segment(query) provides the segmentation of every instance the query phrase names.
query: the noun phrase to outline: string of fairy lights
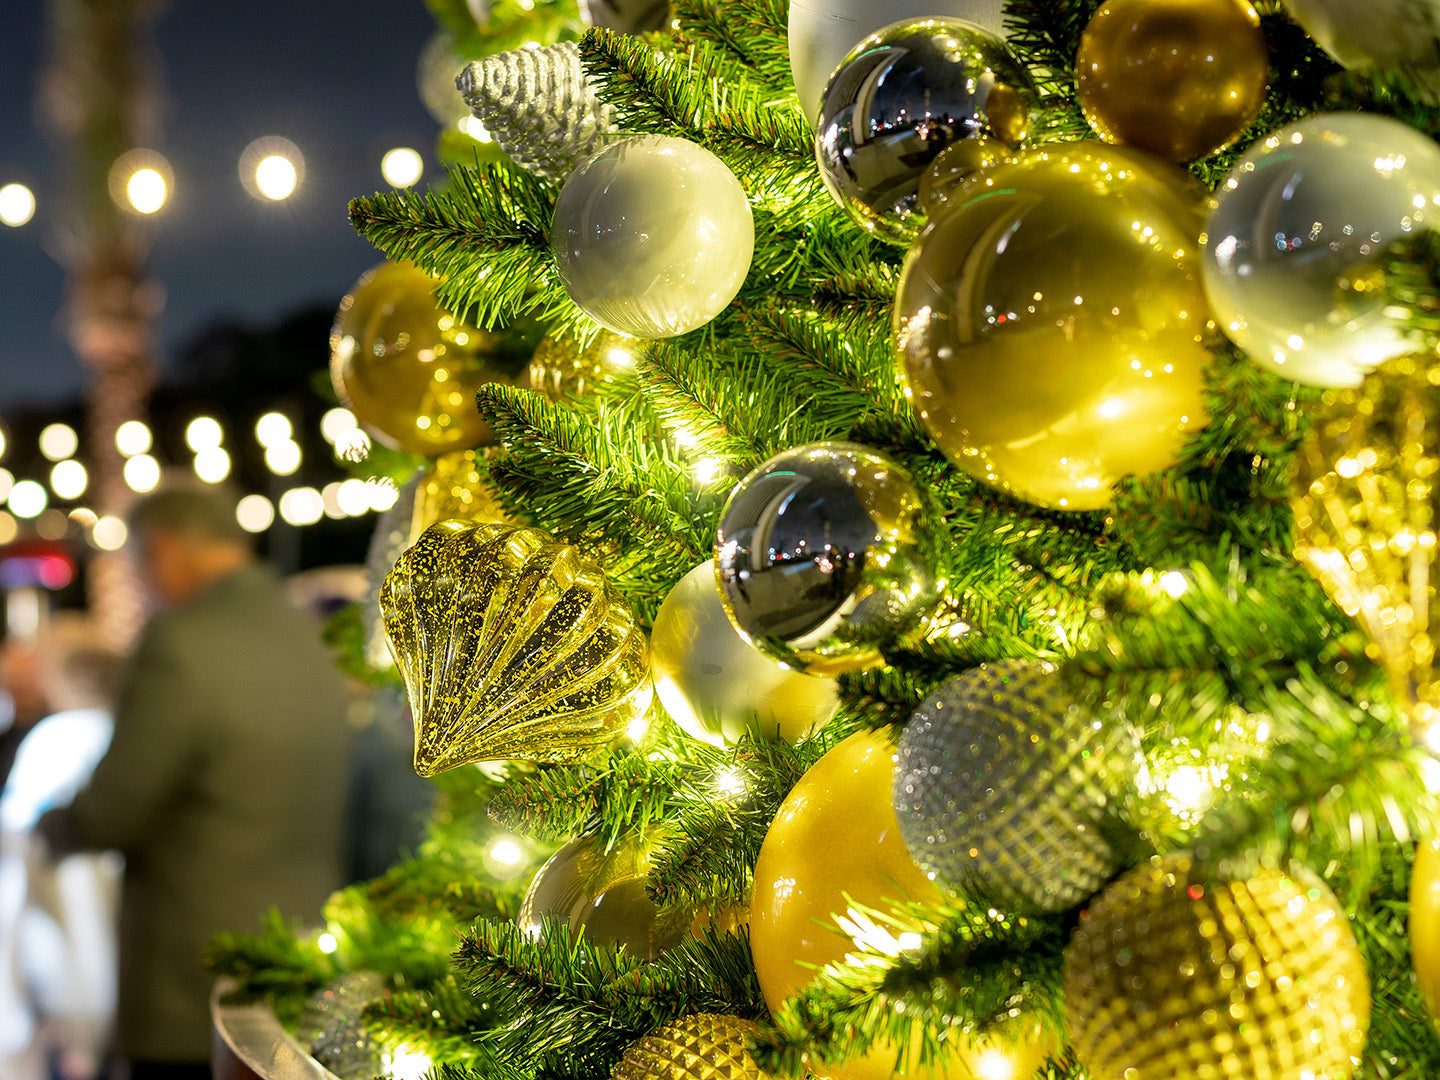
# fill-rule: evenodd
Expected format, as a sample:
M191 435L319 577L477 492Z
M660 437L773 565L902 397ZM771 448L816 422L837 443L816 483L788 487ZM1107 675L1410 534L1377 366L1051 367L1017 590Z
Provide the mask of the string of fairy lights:
M255 419L252 436L226 430L220 421L209 415L197 415L187 422L183 436L190 455L188 471L204 484L221 484L230 478L238 438L253 436L272 480L272 494L248 493L237 502L237 522L250 533L264 533L278 521L299 529L322 521L364 516L389 509L397 499L397 488L386 480L335 479L318 488L303 483L285 484L299 472L305 456L292 420L282 412L268 411ZM103 551L118 550L126 542L125 524L116 516L99 514L84 503L91 486L91 470L80 455L80 436L70 424L54 421L40 430L36 448L49 469L18 476L4 463L18 451L0 430L0 546L14 541L23 531L32 531L44 539L59 540L79 529L90 546ZM151 492L174 472L188 469L183 461L164 465L155 453L154 433L147 423L131 419L115 431L115 446L124 459L123 476L127 487L138 495ZM351 410L338 406L325 411L319 422L319 433L338 458L352 458L369 444Z

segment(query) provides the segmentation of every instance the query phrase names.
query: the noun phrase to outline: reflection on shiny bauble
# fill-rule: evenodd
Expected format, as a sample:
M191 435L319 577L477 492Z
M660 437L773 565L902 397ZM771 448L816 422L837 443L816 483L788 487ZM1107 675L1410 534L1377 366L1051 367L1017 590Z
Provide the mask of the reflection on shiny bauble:
M1397 120L1373 113L1319 114L1276 131L1247 149L1216 192L1216 205L1205 227L1204 285L1220 327L1255 363L1297 382L1326 387L1354 387L1373 367L1411 348L1397 322L1387 317L1377 291L1339 291L1340 278L1367 260L1378 260L1385 245L1419 230L1440 227L1440 148L1429 137Z
M1167 468L1188 432L1205 423L1202 387L1210 320L1201 287L1197 250L1204 194L1197 183L1149 154L1094 143L1072 143L1027 150L973 178L925 230L904 262L895 309L894 332L911 399L926 428L952 462L975 478L1026 500L1060 510L1105 507L1117 479Z
M583 21L589 25L635 34L664 29L670 17L668 0L581 0L580 11Z
M517 922L530 935L539 935L545 918L568 928L573 939L583 932L589 943L606 947L624 947L631 955L648 961L682 940L694 915L687 911L665 920L658 920L658 909L646 894L644 879L649 867L648 847L642 843L621 843L606 853L600 840L589 836L569 841L537 872L524 897Z
M861 228L893 243L909 244L925 221L918 191L927 169L947 148L966 141L982 139L1015 148L1023 140L1039 98L1029 74L1000 39L961 19L929 18L892 24L862 40L843 60L826 85L816 126L815 151L821 175L829 192Z
M1269 74L1269 53L1258 15L1248 0L1106 0L1085 27L1076 60L1077 97L1090 126L1108 142L1141 148L1178 162L1196 161L1230 144L1246 130L1263 105Z
M1284 5L1303 28L1327 52L1346 68L1358 71L1380 68L1405 68L1413 74L1419 91L1429 90L1426 100L1432 105L1440 95L1440 0L1284 0Z
M1107 808L1132 777L1140 750L1129 727L1079 708L1052 666L1038 661L1013 660L983 664L943 683L920 704L907 724L900 740L893 795L901 832L911 856L937 883L1009 911L1059 911L1088 899L1121 865L1121 854L1107 834Z
M749 644L735 628L726 613L717 584L713 562L707 561L688 572L665 597L655 618L649 640L656 692L667 713L691 736L717 746L734 745L742 736L798 742L831 717L838 706L835 681L787 669Z
M1084 914L1066 950L1063 989L1066 1024L1076 1056L1094 1080L1174 1080L1177 1076L1268 1077L1277 1080L1347 1080L1355 1073L1367 1030L1371 1003L1365 963L1343 909L1321 879L1300 866L1288 873L1263 868L1244 878L1209 872L1185 852L1176 852L1135 868L1106 889Z
M499 336L460 323L434 300L435 279L411 263L387 262L363 274L340 304L330 338L332 384L341 399L359 419L393 445L413 453L434 455L478 445L490 439L489 425L477 414L474 398L480 384L505 379L486 351L495 347Z
M753 221L746 195L735 177L718 157L693 142L668 136L648 135L615 140L583 161L568 178L556 202L551 237L559 275L572 300L603 327L640 338L661 338L679 335L708 323L728 305L748 274L753 250Z
M723 510L717 536L716 568L727 613L750 642L793 668L826 675L879 663L881 645L895 638L922 614L934 598L932 559L918 493L907 472L886 456L858 444L828 441L783 451L755 468L732 492Z
M954 143L941 152L929 166L921 177L918 192L919 210L927 217L933 215L939 207L947 204L952 193L977 172L998 164L1010 156L1012 148L996 140L984 138L973 138Z
M931 16L965 19L996 36L1003 36L1001 0L790 0L787 24L788 46L793 81L807 122L814 123L826 85L840 62L864 37L895 22Z
M1409 933L1414 973L1431 1020L1440 1028L1440 838L1430 838L1419 842L1412 871L1409 894Z

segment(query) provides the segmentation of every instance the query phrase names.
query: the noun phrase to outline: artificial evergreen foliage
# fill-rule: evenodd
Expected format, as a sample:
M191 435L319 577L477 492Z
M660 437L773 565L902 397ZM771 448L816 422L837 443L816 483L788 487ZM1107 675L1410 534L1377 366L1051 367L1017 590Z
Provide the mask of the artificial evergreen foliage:
M1124 867L1183 848L1232 872L1296 859L1324 878L1346 911L1372 981L1372 1023L1358 1073L1367 1080L1429 1080L1440 1075L1440 1042L1414 985L1405 919L1412 848L1440 820L1433 761L1367 650L1364 635L1293 558L1292 458L1323 395L1262 371L1216 334L1204 392L1211 422L1190 435L1171 469L1121 481L1107 509L1080 513L1043 509L1003 495L957 470L923 431L898 381L889 320L904 251L860 233L823 189L788 70L784 0L676 0L672 30L638 37L583 26L557 3L536 8L536 39L579 40L583 66L621 132L681 136L714 151L740 179L755 212L755 260L737 298L712 324L677 338L637 345L635 364L580 394L554 400L527 389L492 383L476 399L498 442L484 468L509 517L588 551L646 628L671 586L713 553L716 523L730 488L762 460L798 444L847 439L883 450L912 474L940 542L933 571L945 597L923 622L885 647L883 666L841 675L839 715L800 746L746 741L724 752L685 736L655 706L648 732L567 767L505 762L441 774L439 807L418 858L335 897L320 928L268 927L216 941L211 962L293 1020L307 995L346 970L386 971L393 993L365 1014L382 1043L422 1049L442 1078L603 1080L633 1041L684 1015L711 1011L759 1021L754 1057L773 1076L800 1076L806 1060L838 1061L883 1042L936 1055L951 1031L1004 1035L1021 1013L1041 1017L1060 1048L1040 1077L1081 1080L1084 1070L1063 1048L1062 955L1083 908L1023 916L954 896L943 910L912 913L929 928L918 947L895 955L862 933L855 963L828 969L772 1018L758 990L745 933L717 915L743 906L758 848L787 791L824 752L859 728L901 725L936 686L986 661L1039 659L1053 663L1075 705L1135 727L1142 760L1112 806ZM548 233L558 185L445 136L449 179L431 191L378 193L352 202L351 221L387 258L412 260L438 277L437 296L459 316L489 327L533 317L552 338L589 343L600 329L570 302L557 276ZM532 937L513 922L528 880L550 850L576 835L611 844L641 832L656 842L646 887L662 910L706 912L683 944L650 964L549 927ZM1271 0L1257 4L1271 52L1272 82L1258 120L1233 147L1189 167L1212 190L1255 137L1315 111L1358 109L1394 116L1436 138L1440 116L1400 74L1343 71ZM1096 0L1008 0L1007 43L1036 77L1042 97L1031 143L1093 138L1074 99L1074 55ZM1421 354L1440 347L1440 234L1429 230L1384 252L1361 287L1380 288ZM520 3L496 0L486 35L461 0L429 0L438 22L478 52L513 47ZM496 836L522 851L524 872L495 867ZM335 633L354 668L359 644L353 626ZM1202 797L1184 798L1177 775L1199 782ZM339 941L328 955L314 944L321 928ZM887 912L854 913L884 928Z

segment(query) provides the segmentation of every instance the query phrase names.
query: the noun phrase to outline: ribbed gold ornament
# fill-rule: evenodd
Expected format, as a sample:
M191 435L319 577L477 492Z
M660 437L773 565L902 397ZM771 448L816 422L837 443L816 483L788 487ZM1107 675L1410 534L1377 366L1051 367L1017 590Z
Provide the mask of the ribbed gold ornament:
M754 1024L737 1016L718 1014L692 1014L662 1027L629 1046L612 1074L613 1080L758 1080L764 1076L748 1050L747 1037L756 1029Z
M448 520L429 527L398 560L382 586L380 602L390 646L402 676L416 722L415 769L425 776L468 762L515 758L552 762L573 761L618 738L648 709L652 694L647 641L624 602L596 565L575 549L536 529Z
M1075 1054L1094 1080L1170 1080L1205 1077L1253 1080L1346 1080L1354 1074L1367 1031L1370 1008L1368 975L1344 912L1326 886L1309 871L1260 870L1245 880L1210 873L1183 851L1144 864L1113 883L1083 915L1065 954L1065 1017Z
M1440 616L1435 587L1437 503L1436 474L1440 467L1440 354L1400 356L1382 365L1357 387L1330 390L1297 455L1297 475L1292 501L1297 537L1294 555L1312 572L1338 606L1357 621L1370 638L1366 652L1387 671L1396 697L1417 724L1428 727L1437 717L1440 693L1435 681L1433 628Z

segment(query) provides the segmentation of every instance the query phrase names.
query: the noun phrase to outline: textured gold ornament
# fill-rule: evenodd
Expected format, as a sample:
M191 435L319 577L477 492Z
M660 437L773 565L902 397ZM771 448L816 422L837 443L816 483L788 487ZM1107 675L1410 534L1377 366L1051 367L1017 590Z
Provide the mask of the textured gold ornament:
M478 414L474 401L476 388L487 382L510 381L493 365L490 353L500 336L466 325L439 306L432 294L437 281L412 263L387 261L365 273L341 301L330 336L330 371L335 391L360 420L392 445L413 453L435 455L482 444L491 438L490 427Z
M610 380L615 374L630 367L643 343L625 335L602 329L590 345L583 347L571 339L544 338L534 352L529 371L531 388L553 400L568 396L582 396L590 386Z
M1211 874L1183 852L1152 860L1121 877L1085 912L1065 954L1065 1017L1075 1054L1094 1080L1164 1080L1204 1076L1283 1080L1346 1080L1354 1074L1367 1031L1370 1008L1369 982L1363 960L1342 908L1320 879L1308 870L1261 870L1244 879Z
M711 1014L692 1014L664 1026L630 1045L612 1074L613 1080L760 1080L765 1077L749 1052L748 1041L756 1030L754 1023L733 1015Z
M1419 843L1412 871L1409 895L1409 933L1414 973L1431 1019L1440 1027L1440 838L1430 838Z
M416 719L415 769L426 777L463 763L512 758L551 762L572 761L617 738L648 709L652 694L647 643L629 610L599 569L576 549L534 529L448 520L429 527L399 559L383 585L380 600L387 635Z
M1269 73L1269 55L1259 16L1248 0L1108 0L1096 12L1082 34L1076 61L1077 97L1089 125L1108 142L1138 147L1178 162L1195 161L1231 144L1251 124L1264 101Z
M1359 623L1370 638L1366 652L1387 671L1395 695L1417 725L1428 726L1436 719L1440 696L1435 680L1433 628L1439 615L1435 582L1437 517L1440 513L1435 483L1440 458L1440 353L1427 357L1411 355L1388 361L1354 388L1330 389L1297 454L1297 477L1292 497L1297 536L1295 555L1321 583L1335 603Z
M439 456L425 471L415 495L413 536L418 537L424 529L440 521L454 519L471 521L504 523L507 516L480 469L482 455L474 450L465 450Z

